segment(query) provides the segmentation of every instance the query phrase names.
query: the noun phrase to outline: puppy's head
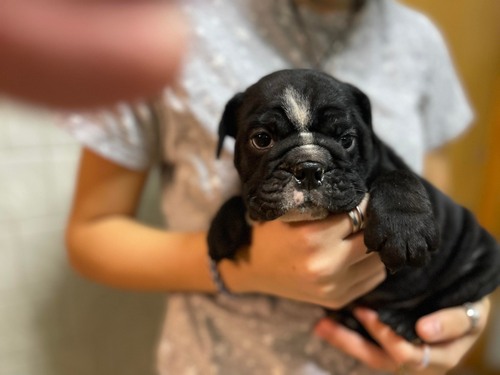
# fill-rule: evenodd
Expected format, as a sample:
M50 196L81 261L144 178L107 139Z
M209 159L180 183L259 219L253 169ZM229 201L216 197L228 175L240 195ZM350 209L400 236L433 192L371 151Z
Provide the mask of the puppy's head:
M331 213L345 212L353 208L360 202L367 190L367 180L374 162L370 104L368 99L360 90L320 72L309 70L284 70L266 76L243 92L236 95L227 104L219 128L219 154L225 136L229 135L236 138L235 158L234 162L242 181L243 195L251 219L258 221L280 218L286 221L320 219Z

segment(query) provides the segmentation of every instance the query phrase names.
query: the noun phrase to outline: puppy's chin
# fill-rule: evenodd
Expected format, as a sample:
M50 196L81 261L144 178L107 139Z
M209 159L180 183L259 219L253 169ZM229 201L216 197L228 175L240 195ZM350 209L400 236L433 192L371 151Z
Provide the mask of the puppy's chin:
M329 211L325 208L321 207L311 207L306 209L302 208L295 208L288 211L277 219L286 222L292 222L307 221L320 220L325 218L329 215Z

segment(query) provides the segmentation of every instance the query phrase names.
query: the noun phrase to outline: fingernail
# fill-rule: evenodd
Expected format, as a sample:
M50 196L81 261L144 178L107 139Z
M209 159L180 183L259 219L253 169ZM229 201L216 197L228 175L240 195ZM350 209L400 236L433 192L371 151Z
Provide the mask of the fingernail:
M314 333L318 336L322 338L325 338L331 335L332 329L334 328L335 324L332 320L328 319L323 319L318 322L314 328Z
M375 318L377 317L377 313L374 311L367 308L362 307L358 307L353 310L353 313L357 319L361 320L365 320Z
M426 339L434 339L439 338L440 335L442 331L442 326L440 321L435 319L427 319L429 320L424 320L420 323L420 327L419 333Z

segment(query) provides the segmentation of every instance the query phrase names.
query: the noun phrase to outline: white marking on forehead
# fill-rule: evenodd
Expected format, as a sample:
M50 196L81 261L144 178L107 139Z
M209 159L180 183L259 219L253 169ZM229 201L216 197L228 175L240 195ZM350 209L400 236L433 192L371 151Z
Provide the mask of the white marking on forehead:
M292 123L296 126L299 131L307 131L311 116L310 111L309 101L292 87L288 86L290 87L285 88L282 98L285 111L288 117Z
M310 132L300 132L299 135L301 140L301 144L304 145L313 144L314 142L314 138L312 133Z

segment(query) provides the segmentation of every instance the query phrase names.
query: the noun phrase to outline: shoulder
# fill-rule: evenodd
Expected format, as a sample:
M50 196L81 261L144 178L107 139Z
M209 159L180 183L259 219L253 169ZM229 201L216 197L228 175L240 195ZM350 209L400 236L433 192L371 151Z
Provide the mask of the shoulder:
M56 124L63 128L81 144L96 153L116 163L134 170L145 170L153 163L157 152L157 137L158 129L152 107L147 103L142 102L131 104L121 103L109 108L105 108L93 111L77 113L61 113L57 115Z
M426 15L419 11L403 4L395 0L378 0L383 9L387 29L392 35L405 40L407 48L422 49L426 49L428 52L430 48L439 49L446 49L444 39L441 32L434 22Z

